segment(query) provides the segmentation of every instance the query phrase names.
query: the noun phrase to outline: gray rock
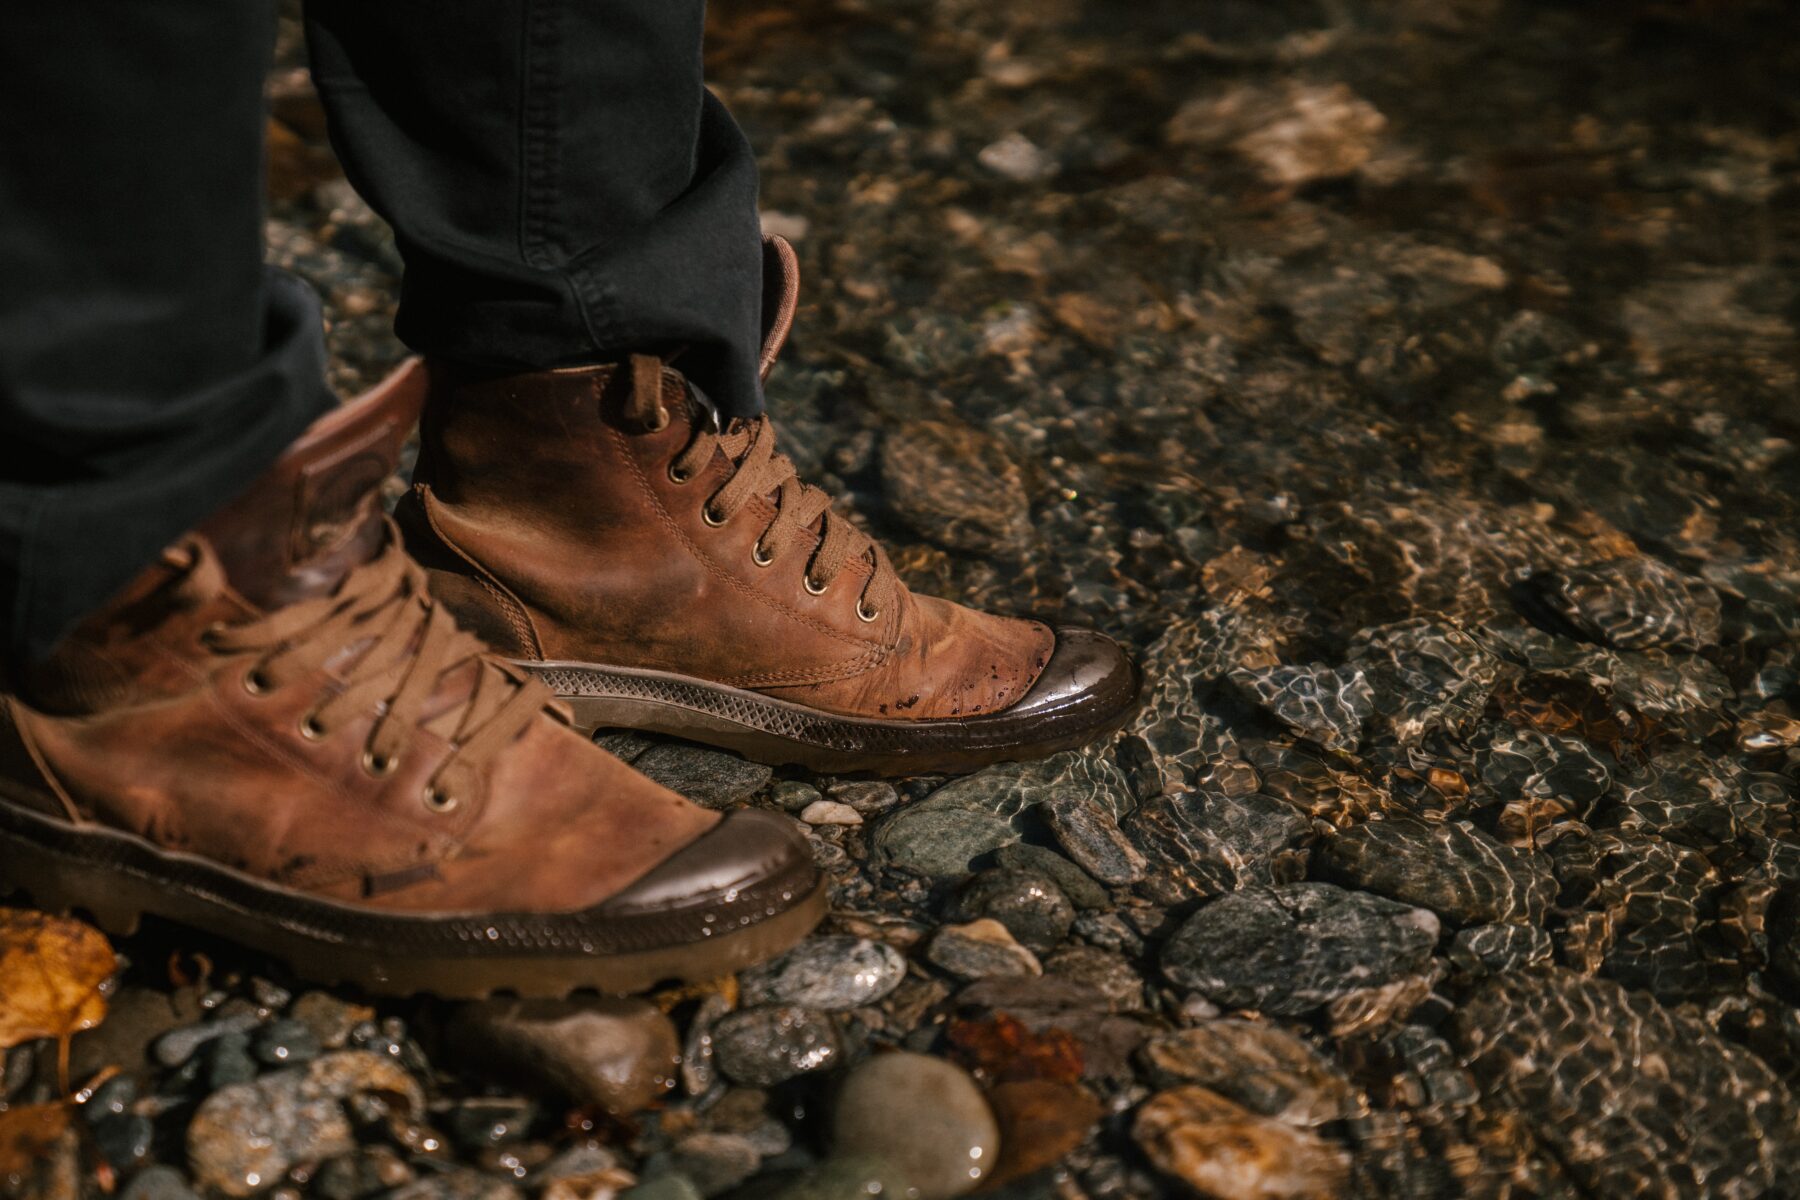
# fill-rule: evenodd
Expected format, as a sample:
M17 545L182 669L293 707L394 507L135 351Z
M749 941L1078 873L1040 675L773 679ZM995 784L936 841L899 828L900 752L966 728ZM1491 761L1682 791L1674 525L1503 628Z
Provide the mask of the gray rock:
M690 1021L683 1043L680 1073L684 1090L691 1096L700 1096L710 1089L716 1077L716 1056L713 1039L713 1028L719 1018L731 1011L732 1001L721 992L709 992L700 1002Z
M1496 974L1550 962L1555 945L1550 934L1542 929L1518 924L1497 924L1468 927L1457 932L1447 953L1451 962L1469 974Z
M167 1067L176 1067L186 1062L205 1045L221 1037L233 1034L245 1034L260 1024L260 1019L255 1012L239 1012L175 1029L158 1038L152 1048L156 1061Z
M1197 990L1221 1005L1287 1015L1304 1014L1338 997L1417 974L1429 960L1440 929L1437 917L1429 911L1322 883L1301 883L1272 888L1252 888L1211 901L1186 921L1162 950L1163 973L1177 984Z
M173 1167L162 1165L153 1165L137 1173L123 1189L119 1200L200 1200L183 1174Z
M199 1186L231 1196L247 1196L272 1186L296 1163L328 1159L355 1149L355 1139L342 1102L356 1093L380 1091L396 1094L411 1112L423 1112L423 1097L417 1083L396 1062L367 1051L337 1051L306 1065L270 1073L252 1083L237 1084L210 1095L197 1109L187 1130L188 1161Z
M1136 882L1144 876L1149 864L1120 829L1113 816L1104 808L1080 796L1057 795L1043 805L1045 818L1065 854L1090 875L1108 884L1123 885Z
M672 1023L656 1008L640 1000L593 998L576 1000L490 1000L463 1006L449 1020L450 1044L470 1066L546 1086L581 1103L592 1104L620 1114L639 1111L673 1087L678 1068L680 1044Z
M1036 872L1001 867L977 873L959 892L946 913L957 921L968 921L986 917L1000 922L1018 941L1035 952L1048 952L1067 936L1076 914L1073 907L1057 885L1046 876Z
M664 1174L638 1184L619 1193L619 1200L702 1200L701 1194L692 1181L679 1174Z
M871 1058L849 1074L840 1089L832 1116L832 1141L834 1154L865 1157L892 1163L919 1194L921 1200L943 1200L969 1192L991 1172L999 1157L999 1132L992 1112L968 1073L940 1059L910 1053L890 1053Z
M1492 1101L1517 1114L1554 1153L1583 1192L1590 1195L1770 1196L1800 1195L1800 1107L1786 1085L1754 1054L1723 1039L1702 1020L1670 1011L1648 995L1556 967L1499 975L1477 987L1451 1019L1451 1038Z
M1144 852L1150 868L1138 891L1158 903L1171 906L1256 884L1291 882L1304 871L1305 855L1299 848L1311 825L1293 805L1256 793L1235 797L1206 789L1177 794L1156 796L1144 801L1124 824L1124 831Z
M800 1171L790 1172L772 1185L766 1196L758 1193L759 1200L878 1200L907 1197L917 1194L893 1164L878 1159L846 1155L835 1155Z
M997 976L1038 975L1042 973L1041 965L1031 951L1018 943L1002 924L994 920L984 918L961 925L947 925L940 928L927 945L925 955L927 961L949 973L965 979L977 979Z
M723 1073L736 1082L758 1087L771 1087L796 1076L836 1066L842 1056L842 1042L836 1026L829 1016L793 1005L748 1008L725 1016L716 1023L713 1035L716 1058Z
M1548 572L1532 578L1532 585L1540 601L1582 635L1603 644L1630 651L1659 647L1696 652L1719 644L1722 600L1710 584L1683 574L1659 560L1646 557L1630 557Z
M837 781L830 784L827 791L831 799L849 806L866 818L872 818L883 814L898 806L903 799L897 788L891 783L879 780L861 781Z
M820 1011L844 1011L880 1001L897 987L905 974L905 959L891 946L864 938L838 935L810 937L779 958L741 973L739 979L742 1001L745 1005L792 1005Z
M99 1026L76 1035L71 1044L69 1069L71 1079L87 1079L104 1068L116 1066L137 1074L147 1073L150 1051L167 1034L200 1018L201 1012L193 992L184 989L171 994L129 984L112 997L105 1019ZM198 1043L181 1046L184 1058L192 1053Z
M1457 821L1431 823L1399 815L1363 823L1324 840L1313 856L1324 877L1431 910L1462 925L1501 922L1541 923L1555 893L1555 882L1543 856L1506 846L1472 825Z
M1501 674L1502 662L1471 635L1448 621L1417 618L1358 632L1349 652L1350 663L1363 668L1376 697L1378 711L1402 744L1413 745L1435 730L1463 734L1479 717Z
M689 1180L702 1197L709 1198L730 1190L753 1175L760 1165L762 1156L749 1140L739 1135L713 1132L697 1132L681 1138L674 1146L671 1160L674 1171Z
M878 861L891 868L935 878L969 875L977 863L997 849L1019 840L1019 832L1010 820L989 813L945 806L927 808L922 805L900 810L884 819L874 836L873 848Z
M1121 955L1092 945L1073 944L1062 948L1042 961L1047 976L1071 980L1091 988L1105 1000L1108 1010L1114 1012L1137 1012L1145 1009L1145 981L1135 966Z
M823 798L822 793L816 788L804 782L791 780L775 783L771 793L773 802L788 812L797 813Z
M1110 905L1110 897L1105 888L1086 872L1060 854L1048 848L1021 842L1002 847L995 856L999 866L1041 874L1050 878L1077 909L1100 909Z
M385 1196L382 1200L522 1200L522 1191L506 1180L466 1167L457 1167L444 1172L425 1175Z
M250 1050L259 1061L271 1066L299 1065L318 1057L324 1050L320 1040L309 1025L294 1018L279 1018L261 1027L250 1040Z
M706 807L721 810L747 800L768 784L773 775L773 769L724 752L682 743L660 743L645 750L632 761L633 767L657 782Z
M1361 742L1364 722L1374 714L1373 694L1362 668L1351 666L1336 669L1320 664L1300 666L1280 666L1258 669L1238 668L1228 676L1278 719L1299 734L1329 749L1354 750Z

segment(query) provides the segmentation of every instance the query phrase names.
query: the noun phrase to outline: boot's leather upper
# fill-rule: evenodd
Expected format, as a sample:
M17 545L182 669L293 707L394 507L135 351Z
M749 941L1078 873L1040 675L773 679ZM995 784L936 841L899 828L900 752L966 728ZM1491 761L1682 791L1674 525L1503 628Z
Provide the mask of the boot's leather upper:
M0 725L0 775L13 802L36 803L53 817L132 832L167 850L190 852L309 894L400 912L569 912L608 903L629 909L748 881L797 844L764 834L759 813L725 820L652 783L568 728L542 686L490 654L427 595L424 572L405 555L378 499L426 387L416 363L318 424L242 497L181 543L72 635L24 681L23 699L5 698Z
M409 544L432 570L433 588L467 623L520 659L587 662L670 671L775 696L842 715L903 719L966 717L1009 709L1030 692L1056 648L1056 634L1039 623L994 616L911 592L899 581L881 549L831 507L826 494L800 481L766 417L723 426L677 370L654 358L637 355L624 364L485 378L437 368L422 424L422 448L413 491L400 505ZM769 369L791 324L796 290L792 250L772 238L768 274L773 308L763 362Z

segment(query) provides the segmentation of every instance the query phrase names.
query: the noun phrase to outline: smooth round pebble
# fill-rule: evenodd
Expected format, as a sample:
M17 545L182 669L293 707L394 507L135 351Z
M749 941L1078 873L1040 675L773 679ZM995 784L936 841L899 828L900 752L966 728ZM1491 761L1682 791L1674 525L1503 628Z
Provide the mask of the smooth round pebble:
M892 1163L924 1200L943 1200L969 1192L992 1171L999 1155L999 1132L993 1113L968 1073L939 1058L899 1052L875 1056L850 1072L840 1088L832 1118L834 1155L864 1156Z

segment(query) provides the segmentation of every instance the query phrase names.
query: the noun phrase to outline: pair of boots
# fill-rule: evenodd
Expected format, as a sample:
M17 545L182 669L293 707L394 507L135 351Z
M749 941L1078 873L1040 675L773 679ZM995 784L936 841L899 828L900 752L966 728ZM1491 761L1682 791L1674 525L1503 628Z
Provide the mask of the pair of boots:
M245 494L175 546L0 697L0 879L52 907L82 907L121 933L146 912L211 930L285 958L302 976L395 993L560 995L579 987L631 992L668 978L710 979L789 948L823 917L826 893L805 841L786 817L750 809L714 814L651 782L591 743L594 728L633 727L714 743L764 761L842 772L958 769L1075 746L1121 723L1138 689L1135 669L1107 638L987 615L907 591L881 550L798 478L765 419L718 426L701 396L659 358L623 363L494 379L408 364L378 388L320 421ZM795 293L791 250L770 246L778 299L763 356L765 374L791 325ZM415 419L423 436L413 487L390 520L379 499Z

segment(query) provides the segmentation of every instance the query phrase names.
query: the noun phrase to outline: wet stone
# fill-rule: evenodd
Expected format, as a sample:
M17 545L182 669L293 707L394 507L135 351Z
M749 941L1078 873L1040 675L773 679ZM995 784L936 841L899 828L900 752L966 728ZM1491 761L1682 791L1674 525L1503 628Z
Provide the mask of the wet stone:
M92 1125L95 1146L115 1170L126 1172L134 1169L147 1160L150 1154L155 1130L148 1117L131 1113L124 1113L103 1118Z
M773 769L724 752L682 743L660 743L650 747L632 761L633 767L657 782L705 807L722 810L747 800L767 785L773 775Z
M742 972L739 977L742 1001L745 1005L790 1005L822 1011L845 1011L878 1002L894 990L905 976L905 962L900 953L884 943L851 936L836 935L811 937L777 959Z
M1194 791L1179 795L1154 797L1142 803L1124 825L1126 833L1141 848L1150 870L1138 890L1159 904L1172 905L1257 884L1292 882L1305 872L1305 854L1298 848L1310 829L1308 820L1290 804L1256 793L1235 797L1212 791Z
M480 1097L459 1103L450 1112L443 1124L461 1146L473 1151L478 1151L515 1143L525 1138L538 1114L538 1105L523 1097Z
M907 1053L877 1054L851 1072L842 1083L831 1117L833 1154L868 1158L891 1163L923 1200L943 1200L969 1192L993 1171L999 1152L999 1132L991 1109L968 1074L942 1059Z
M1358 632L1349 654L1350 662L1366 671L1377 711L1403 744L1415 744L1433 731L1464 733L1480 715L1502 671L1502 661L1468 633L1449 622L1416 618Z
M511 1183L469 1168L458 1167L441 1173L426 1174L388 1194L383 1200L521 1200L523 1192Z
M969 874L977 863L1001 847L1017 841L1021 834L1009 819L984 812L947 806L931 807L920 805L902 809L883 820L874 837L874 851L880 861L895 869L932 877L952 877Z
M1288 1015L1302 1014L1359 989L1380 986L1416 973L1429 960L1439 932L1439 922L1431 912L1322 883L1301 883L1272 888L1250 888L1209 902L1185 922L1162 950L1162 972L1177 985L1193 988L1221 1005Z
M330 1160L315 1172L311 1186L313 1192L323 1200L361 1200L409 1184L415 1177L414 1170L391 1149L385 1146L368 1146Z
M842 1059L842 1044L837 1028L828 1016L795 1006L785 1005L745 1009L722 1017L713 1028L714 1050L720 1070L735 1082L758 1087L770 1087L800 1075L833 1067Z
M1022 473L1003 443L993 435L965 424L915 419L889 431L881 444L880 469L884 495L893 513L922 536L948 548L982 554L1017 553L1031 538L1030 510Z
M366 1006L351 1003L326 992L312 991L304 993L293 1002L287 1015L307 1026L321 1045L328 1049L340 1049L347 1043L353 1030L360 1024L373 1018L375 1012Z
M1063 947L1042 961L1047 975L1074 981L1090 988L1104 1001L1108 1010L1115 1012L1134 1012L1144 1010L1145 981L1134 964L1121 955L1092 945L1073 944Z
M1224 1019L1209 1021L1148 1041L1137 1053L1152 1083L1162 1088L1187 1083L1203 1085L1256 1113L1291 1125L1312 1127L1352 1116L1362 1109L1353 1087L1338 1067L1297 1036L1269 1022Z
M1453 964L1471 974L1498 974L1548 962L1554 953L1553 939L1547 931L1529 926L1515 924L1476 925L1457 931L1447 954Z
M1017 843L1000 848L995 857L999 866L1042 875L1050 879L1077 909L1096 909L1105 907L1111 902L1107 890L1090 875L1061 855L1050 849L1025 843Z
M1039 954L1052 949L1067 936L1076 912L1055 882L1035 872L1002 867L977 873L957 894L945 915L962 922L985 917L998 921L1023 945Z
M422 1111L422 1095L417 1084L396 1062L364 1051L340 1051L326 1055L305 1066L283 1069L250 1083L237 1084L214 1093L199 1106L187 1130L188 1162L200 1186L231 1196L247 1196L273 1185L296 1163L321 1160L352 1151L356 1142L342 1103L356 1093L391 1092L413 1111Z
M1271 714L1294 731L1328 749L1355 749L1362 740L1364 722L1374 714L1374 696L1363 670L1354 666L1336 669L1320 664L1233 670L1229 677Z
M1586 638L1621 649L1638 650L1656 647L1695 652L1719 644L1722 605L1718 593L1706 582L1684 575L1653 557L1632 557L1544 573L1531 581L1538 597L1551 611Z
M250 1050L259 1061L270 1066L296 1065L310 1061L318 1056L324 1050L322 1044L310 1026L298 1019L283 1018L270 1022L259 1029L250 1042Z
M1227 146L1245 159L1269 182L1290 187L1354 173L1374 156L1387 121L1380 111L1342 84L1319 85L1283 79L1275 84L1243 83L1192 99L1177 111L1167 129L1168 140L1175 145Z
M700 1196L709 1198L726 1192L744 1181L756 1172L762 1158L755 1146L742 1136L710 1132L698 1132L680 1139L673 1148L672 1163L674 1171L691 1182Z
M1132 1124L1132 1137L1157 1168L1185 1183L1201 1195L1227 1200L1302 1200L1342 1195L1348 1185L1349 1156L1340 1148L1307 1131L1254 1113L1206 1087L1186 1085L1156 1094L1138 1109Z
M893 784L878 780L842 781L831 784L828 789L829 799L848 806L866 819L884 814L902 803L902 796Z
M1004 925L992 919L983 918L961 925L942 926L926 947L925 956L930 963L951 974L967 980L1000 976L1040 975L1042 966L1031 951L1018 943Z
M185 1176L174 1168L163 1165L154 1165L144 1169L131 1178L120 1194L121 1200L200 1200L189 1184ZM326 1196L326 1200L339 1200L339 1198Z
M811 805L823 799L822 793L815 787L804 782L790 780L776 783L772 790L772 798L775 804L789 812L796 813L802 812Z
M1477 802L1488 803L1516 798L1553 802L1557 811L1585 816L1612 785L1612 769L1608 762L1580 739L1489 724L1474 737L1474 768L1481 787Z
M1489 1096L1521 1115L1587 1193L1598 1195L1788 1195L1800 1188L1800 1111L1788 1089L1754 1054L1723 1040L1702 1022L1665 1009L1647 994L1553 968L1498 976L1474 992L1452 1019L1452 1037ZM1653 1085L1642 1072L1645 1063L1657 1064Z
M799 813L799 819L809 825L818 826L824 825L850 827L863 825L863 816L848 805L829 800L821 799L810 804Z
M601 999L578 1000L489 1000L468 1005L455 1012L450 1025L452 1047L474 1068L531 1081L577 1101L622 1114L641 1109L673 1088L680 1047L673 1025L659 1010L641 1000Z
M1477 828L1462 822L1429 823L1406 816L1365 822L1323 841L1314 858L1326 878L1431 910L1459 924L1477 924L1508 921L1540 923L1556 891L1553 876L1541 856L1501 844Z
M1142 878L1148 867L1147 860L1131 843L1107 810L1080 796L1057 795L1042 807L1045 817L1063 852L1086 872L1104 883L1122 885L1133 883Z
M186 1062L206 1044L218 1038L233 1034L244 1035L259 1024L259 1019L254 1012L243 1012L173 1030L164 1035L153 1044L152 1051L157 1061L167 1067L176 1067Z

